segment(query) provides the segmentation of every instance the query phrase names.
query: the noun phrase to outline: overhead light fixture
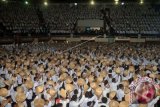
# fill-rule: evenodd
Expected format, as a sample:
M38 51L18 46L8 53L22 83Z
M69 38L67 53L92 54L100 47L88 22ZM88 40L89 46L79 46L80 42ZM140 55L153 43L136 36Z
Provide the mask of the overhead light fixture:
M77 6L77 3L74 3L75 6Z
M96 3L92 0L90 4L93 5Z
M124 5L124 2L122 2L121 5Z
M28 1L25 1L25 4L28 5Z
M140 4L143 4L145 2L142 0L140 0Z
M48 4L48 2L45 1L44 4L46 7Z
M115 1L115 5L118 5L120 3L117 1Z

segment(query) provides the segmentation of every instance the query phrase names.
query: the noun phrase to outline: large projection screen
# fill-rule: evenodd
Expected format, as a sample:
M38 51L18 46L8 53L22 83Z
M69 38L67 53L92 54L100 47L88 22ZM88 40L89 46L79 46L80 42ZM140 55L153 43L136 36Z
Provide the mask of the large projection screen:
M85 20L78 20L77 26L80 27L103 27L103 20L97 19L87 19Z

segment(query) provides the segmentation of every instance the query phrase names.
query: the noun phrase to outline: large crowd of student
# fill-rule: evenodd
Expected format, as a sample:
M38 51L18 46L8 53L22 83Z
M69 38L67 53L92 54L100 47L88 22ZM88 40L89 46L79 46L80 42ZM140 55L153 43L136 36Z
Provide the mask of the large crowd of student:
M156 88L154 95L152 100L146 104L134 103L136 104L130 103L130 86L132 82L137 80L143 77L148 77L152 79L156 83L154 84L160 85L160 44L134 44L124 43L126 44L118 43L109 44L103 43L94 43L90 42L75 48L69 48L75 46L79 43L62 43L56 42L54 43L21 44L20 46L14 45L5 45L1 46L0 53L1 53L0 60L0 103L1 107L158 107L159 105L158 101L160 96L160 87Z

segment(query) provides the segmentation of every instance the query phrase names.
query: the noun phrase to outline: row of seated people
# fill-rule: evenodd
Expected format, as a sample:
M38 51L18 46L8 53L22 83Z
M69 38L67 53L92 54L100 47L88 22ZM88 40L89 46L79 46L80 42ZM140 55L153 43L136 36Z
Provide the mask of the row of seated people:
M159 105L158 101L160 98L160 86L159 88L160 80L160 62L159 55L160 57L160 52L159 44L142 44L118 43L109 44L105 43L99 43L89 42L83 45L79 45L80 43L55 42L49 43L36 43L34 44L21 44L17 46L13 44L0 46L0 52L5 52L6 54L0 56L0 106L3 107L154 107ZM132 91L132 84L136 89ZM145 78L147 81L140 81ZM49 47L54 47L54 51ZM132 93L134 97L130 98ZM72 47L76 48L68 49Z
M103 17L102 12L101 14L101 9L108 8L110 11L111 25L116 32L117 33L125 33L129 34L133 33L140 34L138 33L145 34L156 34L160 33L160 26L159 28L160 22L160 11L149 5L141 6L137 4L130 4L123 6L116 6L109 4L99 4L92 6L91 6L87 4L80 4L76 6L72 4L51 4L46 7L42 5L39 5L35 7L32 5L27 5L27 6L21 3L9 3L7 4L1 4L0 8L1 12L0 15L3 17L0 17L0 23L3 23L3 26L5 26L7 30L10 30L14 32L28 32L33 31L37 33L39 32L43 32L43 26L41 25L41 21L37 13L37 7L42 12L44 21L45 24L44 24L48 31L52 33L60 33L58 32L66 33L64 32L70 33L72 29L74 29L78 19L102 19Z

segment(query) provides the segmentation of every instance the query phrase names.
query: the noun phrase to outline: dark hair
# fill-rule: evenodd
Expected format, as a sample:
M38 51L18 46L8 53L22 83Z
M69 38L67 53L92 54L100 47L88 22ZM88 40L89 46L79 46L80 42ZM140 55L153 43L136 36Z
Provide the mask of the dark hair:
M108 94L107 92L106 97L109 98L109 93Z
M78 94L78 90L76 88L74 91L74 94L78 95L76 94Z
M90 91L88 95L90 95L87 97L92 98L93 96L92 91Z
M108 74L108 77L111 78L112 78L112 74Z
M77 99L77 95L73 95L71 99L71 101L76 101Z
M101 106L99 107L107 107L103 105Z
M87 106L91 106L92 102L90 100L88 103L87 101Z
M110 68L109 73L112 73L112 70Z
M104 83L104 85L107 85L108 84L108 80L105 80Z
M103 103L107 103L107 98L106 97L102 97L102 101Z
M112 78L112 82L116 82L116 79L114 78Z
M88 90L85 94L85 97L88 98L89 98L89 94Z
M63 106L62 103L59 103L55 106L58 107L62 107Z
M124 87L123 84L119 84L118 88L121 89L125 88Z
M76 82L77 82L77 78L74 78L73 81Z

